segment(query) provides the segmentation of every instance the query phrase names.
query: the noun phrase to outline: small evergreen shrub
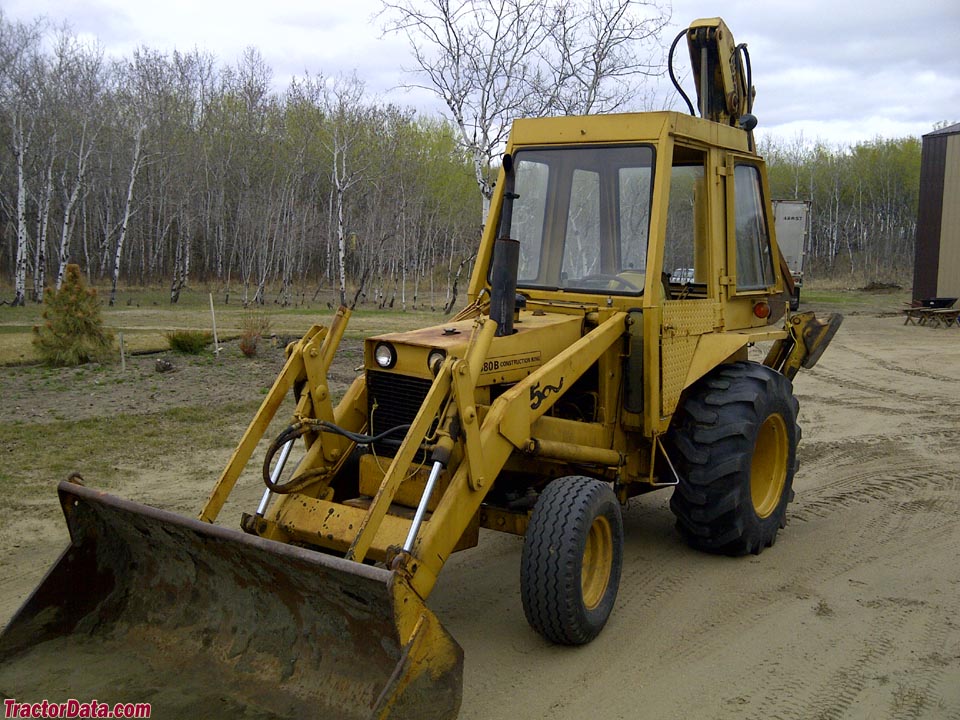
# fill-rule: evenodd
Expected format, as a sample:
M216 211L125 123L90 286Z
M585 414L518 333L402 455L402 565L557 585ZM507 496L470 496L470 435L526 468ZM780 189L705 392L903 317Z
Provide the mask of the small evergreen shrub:
M173 351L184 354L197 355L201 353L212 340L212 335L208 332L196 330L177 330L166 333L166 337L170 347Z
M44 294L43 324L33 327L33 344L44 363L51 366L73 366L92 361L105 361L114 357L113 334L103 323L96 289L87 287L79 266L75 264L66 265L64 278L59 291L47 290Z

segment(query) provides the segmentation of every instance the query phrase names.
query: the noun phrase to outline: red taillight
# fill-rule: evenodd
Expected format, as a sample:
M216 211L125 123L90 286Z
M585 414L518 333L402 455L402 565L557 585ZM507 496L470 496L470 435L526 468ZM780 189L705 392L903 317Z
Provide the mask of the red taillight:
M753 311L756 317L763 319L767 318L770 314L770 308L768 303L764 301L754 304Z

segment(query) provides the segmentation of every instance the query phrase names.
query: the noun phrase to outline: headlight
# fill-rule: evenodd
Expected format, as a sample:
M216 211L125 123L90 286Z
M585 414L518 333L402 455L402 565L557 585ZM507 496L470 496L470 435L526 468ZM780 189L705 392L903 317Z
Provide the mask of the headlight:
M376 347L374 353L374 359L378 366L385 369L391 368L396 364L397 358L396 352L392 345L388 343L379 343Z
M444 350L435 349L430 352L427 359L427 364L429 369L432 374L437 375L442 364L445 359L446 354Z

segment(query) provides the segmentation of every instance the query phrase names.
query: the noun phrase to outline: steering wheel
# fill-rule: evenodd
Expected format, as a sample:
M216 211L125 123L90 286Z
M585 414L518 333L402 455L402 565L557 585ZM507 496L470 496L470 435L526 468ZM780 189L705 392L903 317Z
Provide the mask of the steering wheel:
M613 289L623 289L635 292L641 292L642 288L639 287L632 282L618 275L598 273L585 276L574 281L576 284L591 288L604 289L601 285L612 282L618 286Z

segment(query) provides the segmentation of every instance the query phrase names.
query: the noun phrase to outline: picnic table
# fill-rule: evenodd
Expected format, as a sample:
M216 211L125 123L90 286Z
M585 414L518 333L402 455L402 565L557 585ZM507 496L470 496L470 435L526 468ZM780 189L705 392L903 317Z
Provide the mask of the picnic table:
M928 322L936 327L941 325L946 328L954 327L958 327L958 319L960 319L960 309L948 308L943 309L931 309L928 315Z
M922 305L912 305L901 310L905 316L904 325L910 324L925 325L948 328L955 327L960 327L960 308L926 307Z

